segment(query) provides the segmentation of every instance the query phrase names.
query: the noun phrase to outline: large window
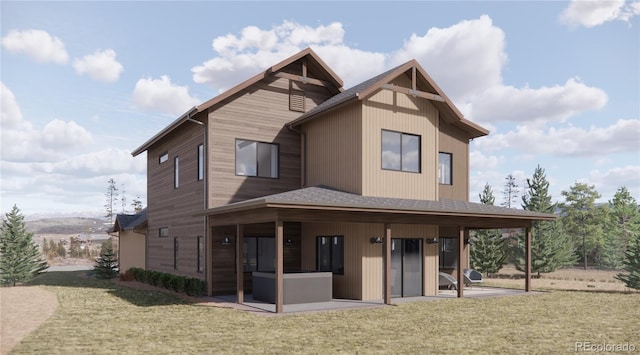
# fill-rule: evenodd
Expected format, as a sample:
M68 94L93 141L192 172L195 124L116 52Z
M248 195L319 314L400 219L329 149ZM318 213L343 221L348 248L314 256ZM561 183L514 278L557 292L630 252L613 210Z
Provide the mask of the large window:
M421 160L420 147L421 147L420 136L404 133L386 130L382 130L382 168L384 169L419 173Z
M333 272L335 274L344 275L344 236L319 236L317 239L317 271Z
M271 237L245 237L243 240L243 268L244 272L251 272L255 271L262 272L271 272L275 271L275 238Z
M272 178L278 178L279 148L277 144L264 143L246 140L236 139L236 175L245 176L254 176Z
M174 160L174 188L178 188L179 186L179 157L175 157Z
M205 256L206 258L204 239L202 236L198 236L197 239L197 272L204 272L205 264Z
M439 178L438 179L440 184L444 184L451 185L452 183L452 154L448 153L440 152L439 157L438 174Z
M440 263L440 269L453 269L457 268L458 248L458 238L440 238L440 253L439 257Z
M201 145L198 145L198 152L197 150L198 158L198 165L197 178L199 181L204 179L204 148L203 144L199 144Z

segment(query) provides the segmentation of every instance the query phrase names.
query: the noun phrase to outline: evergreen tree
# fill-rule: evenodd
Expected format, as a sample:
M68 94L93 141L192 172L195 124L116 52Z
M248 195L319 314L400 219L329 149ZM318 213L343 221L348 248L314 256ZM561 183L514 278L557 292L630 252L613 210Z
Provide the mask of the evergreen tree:
M631 195L628 189L623 186L615 194L613 200L609 201L608 213L605 225L605 240L600 259L600 265L607 268L616 269L621 269L625 258L624 254L627 249L632 238L640 229L640 215L636 201Z
M473 232L473 242L470 249L471 265L472 268L488 275L496 273L502 268L506 261L507 255L506 245L500 230L481 230ZM493 205L495 200L491 187L487 182L481 195L479 193L480 202L486 205Z
M551 272L563 267L572 265L575 260L570 236L564 232L561 219L554 221L532 221L531 236L531 271L538 274ZM549 192L549 184L546 178L545 171L538 165L532 178L526 181L528 191L522 198L522 206L524 210L547 213L553 213L556 207L552 201ZM526 237L522 232L518 237L517 245L514 250L515 257L514 262L516 268L523 272L525 267L525 249Z
M514 205L519 193L519 187L517 184L515 179L511 173L505 178L506 182L503 192L503 200L502 207L512 208Z
M572 236L576 253L580 258L584 264L586 270L589 260L597 262L600 257L600 253L604 245L604 233L602 227L604 225L607 213L605 208L595 206L595 201L601 197L593 185L576 182L568 191L562 191L562 194L565 198L565 203L560 204L564 221L565 229L568 234Z
M115 214L114 207L118 199L118 191L115 180L111 177L108 181L108 186L107 191L105 194L106 198L106 202L104 206L106 209L106 218L108 218L110 223L113 224L113 218Z
M37 245L33 240L33 234L26 231L25 221L18 208L15 204L10 213L7 213L3 219L0 228L0 284L15 286L16 283L27 282L43 271L48 268L47 262L43 259L41 254Z
M629 243L629 247L625 253L624 268L628 273L621 273L615 276L615 278L624 282L627 287L640 290L640 232L636 231Z
M116 253L114 251L111 239L103 243L101 249L100 256L98 257L94 266L94 272L98 278L108 279L115 278L118 274L118 262Z
M135 213L137 213L141 212L143 208L141 200L139 195L137 195L131 204L131 205L133 208Z

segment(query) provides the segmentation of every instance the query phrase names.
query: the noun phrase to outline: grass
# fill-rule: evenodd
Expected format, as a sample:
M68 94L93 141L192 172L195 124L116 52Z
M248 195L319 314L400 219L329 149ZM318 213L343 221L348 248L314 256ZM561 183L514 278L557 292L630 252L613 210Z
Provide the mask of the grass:
M574 352L576 341L613 344L631 343L640 348L638 329L640 295L619 293L551 292L543 294L484 299L451 299L410 303L378 308L266 317L235 310L189 304L168 293L135 289L117 285L112 282L79 277L82 272L48 272L32 282L56 293L60 304L55 314L43 325L14 348L14 353L93 353L156 353L317 353L322 354L345 353L524 353Z

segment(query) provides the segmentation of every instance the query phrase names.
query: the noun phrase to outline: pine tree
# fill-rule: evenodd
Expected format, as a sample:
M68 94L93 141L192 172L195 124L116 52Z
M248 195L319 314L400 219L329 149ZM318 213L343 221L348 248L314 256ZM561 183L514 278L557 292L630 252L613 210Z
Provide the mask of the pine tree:
M640 229L640 215L636 201L631 195L628 189L624 186L619 188L614 197L609 203L607 218L605 224L605 242L600 256L599 264L606 268L619 269L623 268L624 254L627 249L632 236L636 234Z
M518 196L519 192L518 186L515 179L511 173L505 178L506 182L503 192L503 201L502 206L508 208L512 208Z
M628 249L625 253L624 268L628 273L621 273L615 276L615 278L624 282L627 287L640 290L640 232L636 231L634 236L630 241Z
M108 218L110 223L113 224L113 218L115 214L114 206L118 199L118 191L115 180L111 177L108 181L108 186L107 191L105 194L106 198L106 202L104 206L106 210L106 214L105 217Z
M507 255L506 245L502 237L500 230L479 230L472 235L473 241L470 250L471 264L472 268L488 275L496 273L502 268L506 261ZM493 205L495 200L491 187L487 182L481 195L479 193L480 202L486 205Z
M139 195L136 195L136 196L131 204L131 205L133 208L135 213L137 213L141 212L143 208L141 200Z
M94 266L94 270L96 277L100 278L107 279L115 278L118 274L118 262L116 253L114 251L111 239L103 243L101 249L100 256L98 257Z
M0 228L0 283L3 285L9 285L14 286L18 283L27 282L49 267L43 258L37 245L33 240L33 234L27 232L25 223L18 207L14 205L13 209L3 219Z
M563 267L572 265L575 261L571 239L564 231L562 220L554 221L532 221L531 236L531 271L538 274L551 272ZM549 185L544 170L538 165L532 178L526 181L528 189L527 193L522 198L522 206L524 210L547 213L553 213L557 205L552 203L549 191ZM518 237L517 245L514 250L514 263L517 270L524 271L525 265L525 235L521 233Z

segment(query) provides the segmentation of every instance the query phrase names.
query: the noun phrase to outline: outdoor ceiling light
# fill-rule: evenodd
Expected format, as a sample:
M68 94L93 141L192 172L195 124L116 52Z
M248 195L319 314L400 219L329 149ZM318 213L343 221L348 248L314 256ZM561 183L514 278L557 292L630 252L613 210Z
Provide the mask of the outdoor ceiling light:
M370 239L370 243L373 244L381 244L383 243L383 239L380 237L373 237Z
M426 238L425 242L428 244L436 244L438 243L438 239L434 237L435 238Z
M224 237L221 242L221 245L230 245L231 243L230 237Z
M293 240L289 238L285 240L285 244L286 246L290 246L294 244Z

